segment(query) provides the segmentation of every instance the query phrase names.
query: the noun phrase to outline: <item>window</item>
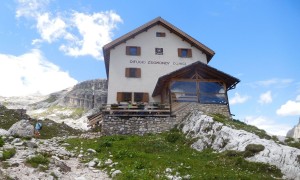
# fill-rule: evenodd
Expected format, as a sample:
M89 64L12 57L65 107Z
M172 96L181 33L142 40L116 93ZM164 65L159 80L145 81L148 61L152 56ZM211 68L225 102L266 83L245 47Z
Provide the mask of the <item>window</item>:
M181 57L186 57L187 58L192 57L192 51L193 50L189 49L178 48L178 56Z
M166 33L164 32L156 32L156 37L165 37L166 35Z
M155 48L155 54L158 55L163 55L163 48Z
M130 92L117 92L117 102L127 102L132 101L132 93Z
M141 48L136 46L126 46L126 55L138 56L141 55Z
M200 91L199 102L205 104L205 103L216 104L227 104L227 98L225 93L225 89L223 84L216 82L199 82Z
M224 83L217 82L187 81L173 81L170 87L171 91L171 95L172 101L179 102L198 102L204 104L226 104L228 103L227 99L226 90L223 84Z
M148 102L149 100L149 95L148 93L140 92L117 92L117 101L118 103L123 102Z
M126 68L125 71L125 77L134 78L140 78L141 76L141 68Z
M134 94L134 102L148 102L149 101L149 97L148 93L136 92Z

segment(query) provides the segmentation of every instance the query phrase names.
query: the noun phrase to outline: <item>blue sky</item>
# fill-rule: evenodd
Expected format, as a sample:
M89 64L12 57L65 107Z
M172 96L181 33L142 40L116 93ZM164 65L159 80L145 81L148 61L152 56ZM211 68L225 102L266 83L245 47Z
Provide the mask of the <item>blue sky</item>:
M200 0L173 1L169 0L161 1L156 0L146 1L129 0L125 1L117 0L17 0L3 0L0 9L0 81L2 85L0 89L0 96L22 96L35 93L46 94L66 88L82 81L98 78L106 78L102 52L102 46L114 39L159 16L163 18L212 49L217 53L209 64L218 69L234 76L241 80L237 87L229 93L232 112L236 118L264 129L271 134L285 135L288 130L298 123L300 112L300 0L212 0L208 1Z

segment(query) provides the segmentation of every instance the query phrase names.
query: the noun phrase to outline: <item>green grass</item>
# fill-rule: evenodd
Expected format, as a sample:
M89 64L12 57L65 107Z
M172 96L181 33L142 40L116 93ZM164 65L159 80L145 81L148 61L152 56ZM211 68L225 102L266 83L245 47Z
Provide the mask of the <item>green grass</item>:
M281 178L282 174L276 167L261 163L248 162L238 153L234 156L230 156L225 153L216 153L209 149L199 152L189 147L191 139L186 139L184 135L177 131L173 131L165 133L153 135L138 136L136 135L124 136L118 135L101 137L97 139L88 140L76 139L70 139L66 141L71 145L68 148L78 154L81 147L86 151L89 148L95 149L98 152L92 156L86 156L82 159L87 162L96 157L103 162L110 158L115 162L119 162L113 168L102 164L101 168L109 172L112 168L121 170L122 174L118 175L115 179L126 179L130 180L139 179L166 179L166 168L171 168L173 176L177 172L182 177L190 175L192 179L274 179L273 177Z
M235 119L230 119L224 116L225 115L217 114L211 114L213 115L209 115L214 118L212 119L215 121L220 122L227 126L231 127L235 129L242 130L244 130L251 133L255 134L260 137L260 138L269 140L272 139L277 142L278 141L277 137L268 135L266 132L266 131L263 130L251 125L249 125L245 123Z
M1 136L0 137L0 147L4 147L3 146L5 143Z
M294 147L300 149L300 139L295 139L291 137L287 137L284 142L285 144L291 147Z
M1 106L0 104L0 126L2 129L6 129L7 130L15 123L20 120L21 120L21 117L19 113L18 113L14 110L7 109L5 106Z
M47 120L42 121L43 127L41 131L40 130L41 136L37 138L44 139L49 139L55 137L65 136L74 135L79 135L83 132L82 131L74 129L65 124L61 123L57 123L49 119L45 119ZM21 120L21 118L19 114L14 110L7 109L6 107L2 106L0 106L0 115L4 116L0 116L0 128L8 130L12 125ZM36 122L36 120L32 119L28 122L34 126ZM0 137L0 148L2 139Z
M48 158L49 157L47 157L43 155L40 154L33 157L29 158L26 159L26 163L35 168L36 168L40 165L43 165L41 166L40 166L42 171L47 170L49 165L49 161L50 162Z
M42 121L42 130L40 130L40 137L37 138L44 139L49 139L54 137L58 137L74 135L79 135L83 132L80 130L74 129L63 123L55 123L54 121L47 119ZM34 125L36 121L33 121L32 124Z
M7 149L3 151L3 156L4 157L0 158L1 161L4 161L11 158L16 154L16 150L13 148L9 149Z

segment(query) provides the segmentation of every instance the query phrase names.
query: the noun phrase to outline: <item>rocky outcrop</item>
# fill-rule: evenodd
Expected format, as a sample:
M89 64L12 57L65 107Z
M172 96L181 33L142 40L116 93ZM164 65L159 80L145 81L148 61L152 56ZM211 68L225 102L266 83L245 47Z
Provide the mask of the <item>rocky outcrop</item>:
M66 138L56 138L45 140L36 139L26 140L8 136L3 138L6 144L2 147L0 147L0 155L4 151L12 148L16 149L16 154L11 158L6 160L6 168L0 167L0 179L5 176L5 179L40 179L51 180L55 179L74 180L83 180L94 179L105 180L110 179L107 174L100 170L95 167L97 164L93 166L89 166L89 163L84 164L80 162L80 158L73 153L66 150L65 147L69 145L66 143L61 144ZM36 168L30 166L26 161L27 158L30 158L42 154L46 154L50 161L49 165L45 169L47 170L39 170L43 167L41 165ZM88 155L88 152L86 152L82 149L80 149L81 153L82 151L81 158ZM102 163L99 160L98 163Z
M17 135L23 137L32 137L34 134L34 129L33 124L32 126L29 122L29 120L21 120L12 125L8 131L9 134L12 135Z
M107 80L101 79L95 79L97 80L93 80L85 81L74 86L71 91L66 94L61 103L66 106L69 107L76 107L86 109L92 109L98 107L102 106L101 105L106 103L107 99Z
M206 148L211 148L219 152L227 150L245 151L245 148L250 144L256 144L264 146L263 150L251 157L248 157L247 160L251 161L267 163L275 166L281 170L284 175L284 178L291 179L300 179L300 150L298 149L276 143L272 140L261 139L256 135L243 130L234 129L223 124L219 122L215 122L210 116L204 115L198 111L193 111L190 116L183 123L183 132L189 136L198 140L192 144L192 148L201 151Z
M4 129L0 129L0 136L5 136L9 135L9 132L8 131Z
M292 128L292 129L288 131L286 136L289 137L296 138L300 138L300 119L299 117L299 121L297 125Z

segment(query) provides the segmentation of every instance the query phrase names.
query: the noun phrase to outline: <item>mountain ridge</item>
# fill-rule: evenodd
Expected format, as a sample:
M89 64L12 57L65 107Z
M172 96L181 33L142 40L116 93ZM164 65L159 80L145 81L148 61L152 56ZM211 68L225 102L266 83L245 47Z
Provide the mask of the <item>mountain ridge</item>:
M23 97L0 97L0 103L11 109L27 109L27 114L34 118L39 119L50 119L60 123L63 122L74 128L79 129L87 130L87 116L92 114L99 109L102 105L106 103L107 95L107 79L95 79L81 82L73 86L57 92L52 93L48 95L34 95Z

